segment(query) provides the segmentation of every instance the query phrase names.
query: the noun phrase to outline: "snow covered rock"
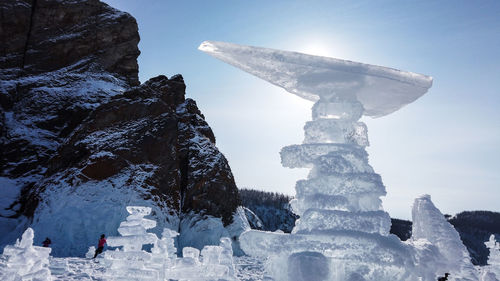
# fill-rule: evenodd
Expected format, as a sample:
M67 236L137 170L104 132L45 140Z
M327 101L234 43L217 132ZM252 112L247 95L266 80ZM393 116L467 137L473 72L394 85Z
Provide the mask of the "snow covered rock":
M49 263L49 255L52 248L48 248L33 246L34 231L29 227L22 236L21 240L16 241L15 245L8 245L4 248L2 257L5 261L0 264L0 279L4 281L30 280L35 281L48 281L52 280L51 273L48 267Z
M139 40L137 24L129 14L118 11L97 0L60 1L54 0L44 0L36 1L19 0L1 2L0 9L2 16L0 20L0 39L2 46L0 53L0 146L0 177L10 182L2 191L2 198L7 193L16 195L0 202L0 246L11 243L23 233L35 211L39 200L39 194L32 192L35 184L41 181L47 169L49 159L53 157L61 144L93 109L113 96L138 83L137 44Z
M13 242L30 225L42 237L52 237L54 256L83 256L90 245L94 244L100 234L115 235L119 224L127 215L124 207L128 205L140 205L152 208L152 215L159 223L152 231L159 235L164 228L180 229L182 215L192 213L219 219L223 227L231 225L238 203L238 194L232 173L226 159L215 146L215 136L193 100L185 98L185 85L181 75L169 78L160 75L139 86L137 61L139 36L135 19L97 0L83 0L67 1L49 0L29 1L2 1L1 40L7 44L0 53L0 181L7 188L0 190L0 246Z
M33 227L41 230L42 235L53 237L55 241L61 241L61 248L54 247L55 255L81 255L100 233L115 235L117 226L127 215L122 211L126 205L141 205L153 208L152 215L159 223L154 232L159 235L163 228L179 229L180 237L193 234L182 229L181 214L200 214L202 220L211 216L220 221L221 227L231 224L238 202L238 192L229 166L225 158L215 146L215 137L193 100L184 98L185 85L181 76L175 76L170 79L164 76L158 76L135 88L116 96L91 112L89 116L60 147L57 154L50 160L45 180L34 186L41 201L34 215ZM78 223L70 223L62 217L80 217ZM78 241L78 244L68 245L69 241ZM189 216L183 216L183 220L189 220ZM183 247L192 245L184 242ZM197 245L200 249L206 244Z
M23 74L38 74L57 70L74 64L84 58L88 58L100 65L106 72L115 73L124 78L131 85L139 85L137 58L139 54L138 46L139 38L137 23L133 17L126 13L117 10L98 0L63 1L53 0L40 0L36 1L22 0L15 1L3 1L1 6L2 14L0 21L2 28L0 40L6 46L0 50L0 69L19 69Z

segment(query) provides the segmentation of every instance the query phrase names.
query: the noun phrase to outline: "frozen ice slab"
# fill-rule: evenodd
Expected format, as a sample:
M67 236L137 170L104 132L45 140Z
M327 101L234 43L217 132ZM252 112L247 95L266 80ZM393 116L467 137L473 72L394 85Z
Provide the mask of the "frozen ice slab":
M364 115L378 117L389 114L414 101L428 91L432 84L432 78L424 75L394 69L333 58L309 55L300 53L234 44L225 42L205 41L199 46L199 50L282 88L291 93L312 101L317 101L321 99L333 100L337 99L358 101L364 106Z
M305 135L304 143L338 143L353 144L361 146L367 146L369 145L367 133L367 128L365 124L361 122L354 123L341 121L336 119L319 119L317 120L307 122L304 127Z
M292 233L308 233L314 230L345 230L358 231L368 233L376 233L385 236L389 234L391 223L390 217L386 212L382 211L356 212L333 210L309 209L297 221Z
M378 194L358 194L346 196L334 195L315 194L308 196L296 198L290 201L290 204L293 209L294 213L301 217L307 209L312 209L337 210L354 212L377 211L382 209L382 204Z
M316 166L330 171L323 171L326 173L373 173L373 168L368 165L368 155L362 147L352 145L331 143L322 143L318 144L312 144L292 145L282 148L280 154L283 167L294 168L312 168L314 163Z
M382 266L386 265L405 266L412 268L414 263L413 256L413 248L401 242L398 237L393 235L385 236L354 231L317 231L309 233L315 235L307 235L299 234L291 235L283 233L256 231L258 230L250 230L241 234L240 238L242 248L248 255L260 257L265 257L283 254L290 254L307 251L323 253L325 256L341 260L350 261L357 261L372 262Z
M321 193L327 195L351 195L369 193L374 193L381 196L386 194L385 188L382 182L380 175L373 173L350 173L352 174L333 175L310 179L297 181L296 186L297 197L299 197Z

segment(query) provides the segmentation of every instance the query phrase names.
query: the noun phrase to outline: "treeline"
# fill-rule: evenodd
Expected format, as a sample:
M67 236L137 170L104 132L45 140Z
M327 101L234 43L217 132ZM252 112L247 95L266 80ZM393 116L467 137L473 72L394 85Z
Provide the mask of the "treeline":
M484 242L488 241L491 234L496 234L496 239L500 240L500 213L488 211L465 211L454 216L444 215L447 220L452 224L459 234L462 241L468 250L473 264L478 265L485 265L487 262L489 251L484 244ZM411 237L412 222L404 220L392 219L391 233L397 235L401 240L405 240Z
M466 211L449 218L447 219L455 228L459 233L462 241L469 251L473 263L479 265L485 265L489 254L489 251L483 243L488 240L491 234L496 234L497 242L500 238L500 213L488 211Z
M243 206L265 206L277 208L282 208L288 206L289 201L294 197L283 194L275 192L269 192L253 189L243 188L239 189L239 193Z
M291 210L289 202L293 197L283 194L275 192L269 192L246 188L243 188L239 190L240 199L243 206L249 209L259 217L263 225L263 230L272 231L281 230L289 234L295 225L295 221L298 217Z

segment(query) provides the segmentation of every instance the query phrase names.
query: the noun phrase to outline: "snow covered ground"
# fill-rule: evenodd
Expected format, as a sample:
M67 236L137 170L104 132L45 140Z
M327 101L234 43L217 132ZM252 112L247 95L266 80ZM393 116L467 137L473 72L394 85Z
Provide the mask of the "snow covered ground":
M50 258L50 268L52 275L54 281L98 280L106 280L104 276L105 270L103 263L96 260L84 258ZM271 281L273 279L265 275L264 270L264 260L246 256L234 257L235 264L237 272L236 273L239 280L246 281L253 281L262 280Z
M103 263L93 259L72 257L66 258L56 258L50 257L50 268L52 275L53 281L72 281L89 280L104 281L106 280L104 276L105 270ZM264 264L265 260L247 256L243 256L241 257L234 257L237 278L242 281L270 281L275 280L265 273Z

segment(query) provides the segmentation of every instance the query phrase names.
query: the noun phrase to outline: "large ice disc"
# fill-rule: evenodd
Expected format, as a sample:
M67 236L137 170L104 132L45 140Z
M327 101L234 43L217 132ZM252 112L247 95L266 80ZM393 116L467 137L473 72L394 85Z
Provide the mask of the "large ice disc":
M258 47L239 45L225 42L205 41L199 46L200 50L210 55L282 88L303 98L313 101L321 99L333 100L337 99L359 101L365 109L364 116L379 117L389 114L414 101L428 91L432 84L432 78L428 76L389 68L333 58L309 55L300 53Z

